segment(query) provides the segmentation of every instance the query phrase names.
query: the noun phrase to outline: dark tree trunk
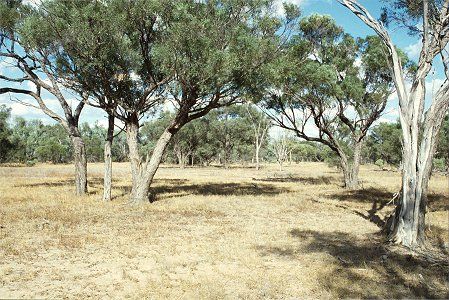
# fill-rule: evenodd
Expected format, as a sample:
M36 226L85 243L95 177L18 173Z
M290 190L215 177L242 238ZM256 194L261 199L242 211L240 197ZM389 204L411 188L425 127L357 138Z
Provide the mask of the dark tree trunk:
M166 129L160 137L157 142L149 161L148 160L141 166L140 170L137 174L136 179L136 183L133 187L133 192L131 195L131 203L141 203L148 202L149 198L149 189L152 182L155 174L161 162L164 153L175 131L170 129Z
M104 182L103 197L103 201L111 201L112 179L112 146L114 135L114 116L109 114L108 119L108 128L107 135L104 148L104 161L105 165Z
M139 153L138 146L138 142L139 122L137 116L130 117L130 118L126 124L126 133L127 141L129 152L129 157L131 168L132 180L131 199L133 199L137 189L140 184L141 174L142 172L141 167L141 157Z
M75 175L75 186L76 190L75 191L77 196L85 195L87 192L87 162L85 150L85 145L82 139L79 135L75 135L77 136L72 136L72 142L74 149L74 153Z

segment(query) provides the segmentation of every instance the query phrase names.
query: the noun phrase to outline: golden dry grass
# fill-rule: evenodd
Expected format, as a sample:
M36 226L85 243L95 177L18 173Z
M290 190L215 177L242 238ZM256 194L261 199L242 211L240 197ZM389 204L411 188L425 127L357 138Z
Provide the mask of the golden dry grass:
M89 165L89 196L76 199L72 193L72 165L41 165L33 167L0 167L0 298L178 298L182 299L263 298L401 298L448 297L448 267L438 261L430 261L404 251L382 245L378 226L393 206L385 205L400 186L399 173L378 170L373 167L362 167L363 190L349 193L341 188L339 172L319 163L303 163L289 166L281 173L273 166L266 166L262 171L246 168L185 168L162 167L158 172L153 191L154 203L137 207L126 204L130 180L128 164L114 164L114 202L100 203L102 164ZM449 198L447 177L439 176L432 177L429 215L431 248L447 256Z

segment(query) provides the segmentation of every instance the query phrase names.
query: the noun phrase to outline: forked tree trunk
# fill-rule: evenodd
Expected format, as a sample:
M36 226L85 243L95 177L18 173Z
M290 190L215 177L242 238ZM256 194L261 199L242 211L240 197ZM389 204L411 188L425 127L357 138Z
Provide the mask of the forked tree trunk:
M388 220L386 226L389 236L389 240L407 247L421 246L425 239L425 220L427 193L432 161L435 150L438 135L443 119L449 108L449 86L446 80L441 86L426 112L425 110L426 78L431 70L434 59L442 53L448 44L449 36L446 23L448 10L447 1L443 2L440 10L435 4L437 14L431 18L429 13L430 9L429 0L422 0L422 47L415 74L411 87L407 88L400 57L384 25L376 20L355 0L338 0L349 9L366 24L376 31L388 49L388 58L399 101L403 151L402 186L398 205L393 216Z
M103 201L111 201L112 179L112 145L114 134L114 116L110 115L108 117L108 128L107 135L104 147L104 159L105 167L104 180L103 197Z
M84 142L80 136L76 135L77 136L72 136L72 142L74 149L74 153L75 175L75 183L76 195L80 196L87 194L87 162L85 150L85 146Z
M389 240L396 243L409 247L421 246L425 240L425 217L427 206L427 198L428 184L430 179L432 164L432 160L434 156L439 134L443 119L449 108L449 102L445 102L438 106L432 106L427 113L423 125L422 138L412 132L403 129L403 140L404 145L403 150L402 187L400 193L399 202L394 213L387 222L386 227ZM409 142L407 145L405 141Z
M184 169L186 165L186 161L187 157L186 156L182 151L183 150L178 149L176 150L175 150L178 161L178 166L182 169Z

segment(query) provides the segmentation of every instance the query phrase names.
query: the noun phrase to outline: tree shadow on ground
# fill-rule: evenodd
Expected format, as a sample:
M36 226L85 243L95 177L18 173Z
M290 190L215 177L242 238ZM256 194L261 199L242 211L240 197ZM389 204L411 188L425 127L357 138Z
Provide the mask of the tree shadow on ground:
M75 184L75 180L73 179L64 179L62 180L46 182L30 183L15 185L15 187L56 187L71 186ZM104 178L102 177L91 177L93 178L88 178L88 186L91 187L102 187L104 182ZM114 179L112 179L112 183L116 183L120 180Z
M293 260L300 260L302 255L324 253L332 257L326 266L316 266L317 275L323 288L331 292L333 297L344 298L443 298L449 296L448 291L447 280L449 273L449 266L446 256L439 252L432 256L432 260L428 257L413 255L402 250L388 248L383 246L378 236L372 236L363 239L352 234L340 232L321 232L309 230L292 229L288 235L299 242L296 247L290 244L286 246L257 247L263 256L272 255Z
M274 185L249 183L205 183L189 184L187 179L156 179L153 184L150 190L150 196L149 201L153 202L165 199L191 195L207 196L211 196L215 195L220 196L243 196L252 195L256 196L263 195L271 195L271 196L289 192L289 190L285 188L279 188ZM131 187L125 186L126 187L121 187L122 193L113 197L113 199L127 195L131 193Z
M214 195L221 196L243 196L252 195L256 196L263 195L278 195L282 193L288 192L290 191L284 188L279 188L274 185L249 183L207 183L187 184L183 183L174 185L168 184L159 185L158 182L152 187L150 192L155 196L154 201L173 197L177 197L187 195L191 195L210 196Z
M346 190L340 193L336 193L331 195L326 196L331 199L336 199L342 201L354 202L371 203L375 201L381 202L388 202L393 198L393 193L390 192L383 189L374 188L370 188L354 190Z
M431 211L449 211L449 194L444 195L444 194L429 193L428 196L428 210Z
M359 203L370 203L372 204L370 209L366 211L367 215L344 205L336 205L339 207L350 210L354 213L372 222L381 228L383 228L386 220L381 218L378 213L388 205L394 205L398 200L397 198L393 200L396 195L388 191L376 188L366 188L368 189L351 190L347 190L341 193L337 193L330 195L326 195L327 198L332 199L336 199L340 201ZM449 206L448 195L429 193L428 198L428 211L445 211L449 210Z
M270 182L291 183L301 183L311 185L320 185L331 184L337 182L337 179L331 176L308 177L293 176L289 176L285 177L277 177L257 178L253 178L254 181Z

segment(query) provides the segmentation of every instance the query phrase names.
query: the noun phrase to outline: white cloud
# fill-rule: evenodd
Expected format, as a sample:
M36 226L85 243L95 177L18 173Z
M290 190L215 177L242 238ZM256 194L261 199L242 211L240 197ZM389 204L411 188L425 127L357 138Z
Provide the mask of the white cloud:
M276 0L274 3L274 7L276 14L280 16L284 16L285 12L284 8L283 3L294 4L300 6L302 6L311 0Z
M11 114L15 116L25 116L31 114L35 109L19 103L13 103L9 105L11 109Z
M422 42L420 41L417 42L413 44L411 44L404 49L405 52L410 59L417 61L419 58L422 46Z

